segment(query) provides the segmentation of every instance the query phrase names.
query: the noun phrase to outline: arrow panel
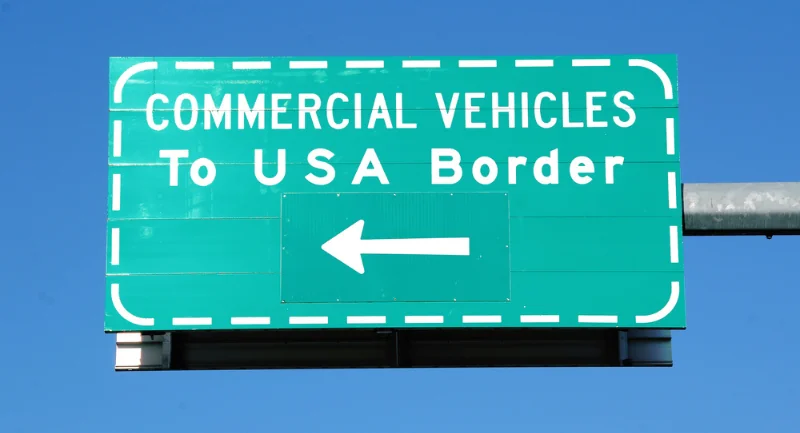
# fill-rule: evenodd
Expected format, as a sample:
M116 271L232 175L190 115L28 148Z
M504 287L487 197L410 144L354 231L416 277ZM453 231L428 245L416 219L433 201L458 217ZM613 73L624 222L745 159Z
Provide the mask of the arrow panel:
M281 286L282 300L288 303L305 302L454 302L487 301L506 302L509 297L509 210L507 193L328 193L324 194L286 194L283 200ZM465 255L462 249L465 237L468 242Z

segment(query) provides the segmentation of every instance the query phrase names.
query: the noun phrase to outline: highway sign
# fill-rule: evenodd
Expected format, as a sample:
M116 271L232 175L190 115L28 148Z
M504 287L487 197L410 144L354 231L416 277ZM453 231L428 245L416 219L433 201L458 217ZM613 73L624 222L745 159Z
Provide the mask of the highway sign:
M682 213L678 128L677 59L672 55L647 56L366 58L110 58L109 84L108 205L105 331L110 332L206 329L556 327L684 328Z

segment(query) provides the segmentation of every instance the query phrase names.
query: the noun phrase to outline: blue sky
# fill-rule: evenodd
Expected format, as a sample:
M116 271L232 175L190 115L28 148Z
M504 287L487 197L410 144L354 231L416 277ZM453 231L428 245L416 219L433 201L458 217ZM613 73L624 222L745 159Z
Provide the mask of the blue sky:
M435 55L551 55L669 53L678 54L682 172L683 182L800 181L800 148L797 137L800 61L797 57L799 5L788 1L559 2L509 1L488 7L486 2L455 1L397 2L261 2L227 1L47 2L32 0L0 0L0 189L2 193L0 248L0 432L121 432L226 431L320 432L527 431L568 432L717 432L790 431L800 422L797 333L792 329L800 299L797 275L800 238L686 238L685 249L688 330L674 333L674 368L665 369L576 369L170 372L139 374L114 373L114 337L103 333L107 150L108 56Z

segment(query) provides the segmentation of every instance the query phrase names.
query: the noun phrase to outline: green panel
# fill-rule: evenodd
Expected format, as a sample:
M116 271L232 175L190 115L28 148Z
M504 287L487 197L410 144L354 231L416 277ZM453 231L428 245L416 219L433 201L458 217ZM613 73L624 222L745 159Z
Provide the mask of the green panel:
M381 192L392 193L426 191L435 192L509 192L511 216L664 216L677 217L681 215L680 200L676 200L676 209L669 208L669 172L676 173L676 194L680 194L680 167L678 163L605 165L596 163L592 181L584 185L577 184L571 179L569 162L558 165L559 184L555 185L541 185L533 176L532 162L525 167L517 167L516 184L509 185L508 164L499 164L496 182L483 186L473 179L471 166L462 164L462 179L454 185L431 185L431 166L426 164L383 164L389 184L382 184L375 178L365 177L359 185L352 185L358 164L334 164L335 177L329 185L317 186L304 179L310 173L318 175L325 173L305 166L287 166L283 180L275 186L262 185L256 178L253 165L226 164L217 166L215 181L207 186L198 186L191 181L188 166L178 166L178 186L169 186L169 166L116 166L110 168L110 182L114 174L120 174L120 210L113 210L111 193L109 197L109 214L114 218L214 218L237 217L280 217L280 194L290 192ZM276 166L264 166L263 173L268 176L275 176ZM606 171L613 171L614 183L606 183Z
M280 231L280 221L276 219L208 219L204 220L137 220L115 221L109 234L111 240L108 252L108 273L120 274L242 272L277 273L279 269L279 249L277 244ZM119 230L119 255L118 264L114 264L113 230Z
M682 235L676 226L676 236L671 239L670 224L675 224L674 218L613 218L561 217L557 218L512 218L511 223L511 271L572 271L576 272L595 271L679 271L682 267L670 261L671 244L680 245Z
M509 297L509 223L507 195L502 193L426 193L362 194L288 194L283 197L282 238L282 301L289 302L365 302L507 301ZM416 255L398 255L388 248L385 254L364 254L362 258L365 274L360 274L322 250L320 245L359 220L364 220L363 239L449 238L467 238L468 247L466 256L432 255L424 248Z
M677 61L675 56L633 56L377 58L111 58L109 66L108 198L105 330L109 331L192 329L400 327L601 327L681 329L685 326ZM434 183L434 174L451 175L432 154L442 148L458 152L462 178L454 183ZM385 173L386 182L373 175L356 182L359 165ZM312 179L325 175L326 166L336 175L331 181L314 184ZM174 168L162 151L183 153ZM231 112L212 112L228 95ZM301 104L301 94L321 104L316 109ZM496 164L497 178L480 181L490 171L488 163ZM275 185L262 177L285 173ZM413 68L406 61L438 61ZM557 121L551 126L538 123L536 116ZM589 183L580 179L590 161ZM308 156L328 149L330 158ZM347 97L327 106L336 93ZM554 95L537 105L537 95ZM286 164L279 164L279 150L284 152ZM175 110L179 96L186 101Z
M231 129L218 128L213 118L206 130L202 113L198 118L197 127L186 131L174 127L155 132L149 127L144 112L119 111L110 113L109 154L112 163L167 163L159 154L160 149L187 149L191 158L207 157L216 163L254 163L254 149L264 149L263 162L277 162L276 148L286 149L286 163L306 164L310 151L319 148L329 149L335 154L330 160L335 163L359 163L364 155L364 149L373 147L383 163L425 163L431 160L430 148L458 148L463 163L471 163L481 156L487 156L499 161L506 161L509 156L533 156L559 148L561 157L570 160L581 155L601 163L607 155L624 155L626 162L678 162L677 154L666 154L666 118L677 118L677 108L640 108L635 111L635 120L630 127L615 127L613 118L620 114L609 111L593 113L593 120L607 123L612 127L602 128L587 127L586 109L569 109L569 121L584 123L584 127L566 128L559 124L545 129L537 125L533 109L529 110L530 119L527 125L522 122L523 112L519 109L514 111L514 126L510 129L509 114L498 114L498 128L494 128L491 107L471 114L473 121L485 124L486 128L466 128L466 111L459 111L447 128L438 110L405 110L403 118L418 125L413 129L399 129L393 124L377 123L373 129L332 129L322 122L316 130L308 119L305 129L278 130L250 128L248 123L239 125L240 114L234 110L229 113ZM119 157L113 157L114 135L114 122L121 122L119 141L122 150ZM564 118L562 110L541 110L542 121ZM156 111L153 116L156 123L175 118L173 111ZM493 146L458 146L469 142L491 142ZM266 124L271 114L262 112Z

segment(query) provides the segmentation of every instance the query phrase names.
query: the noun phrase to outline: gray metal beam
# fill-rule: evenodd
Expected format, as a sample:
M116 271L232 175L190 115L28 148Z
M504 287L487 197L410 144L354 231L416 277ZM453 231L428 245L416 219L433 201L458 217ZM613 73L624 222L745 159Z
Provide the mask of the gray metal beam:
M168 370L171 366L171 332L149 335L136 332L130 333L116 333L116 362L115 366L116 370Z
M684 236L704 236L721 235L725 236L746 235L761 235L769 237L776 235L800 235L800 181L789 183L727 183L683 184L683 193Z
M587 367L644 366L673 366L670 331L599 329L416 329L375 330L362 329L324 331L296 330L182 331L148 335L137 333L117 333L116 371L172 370L352 368L512 367L579 366Z

